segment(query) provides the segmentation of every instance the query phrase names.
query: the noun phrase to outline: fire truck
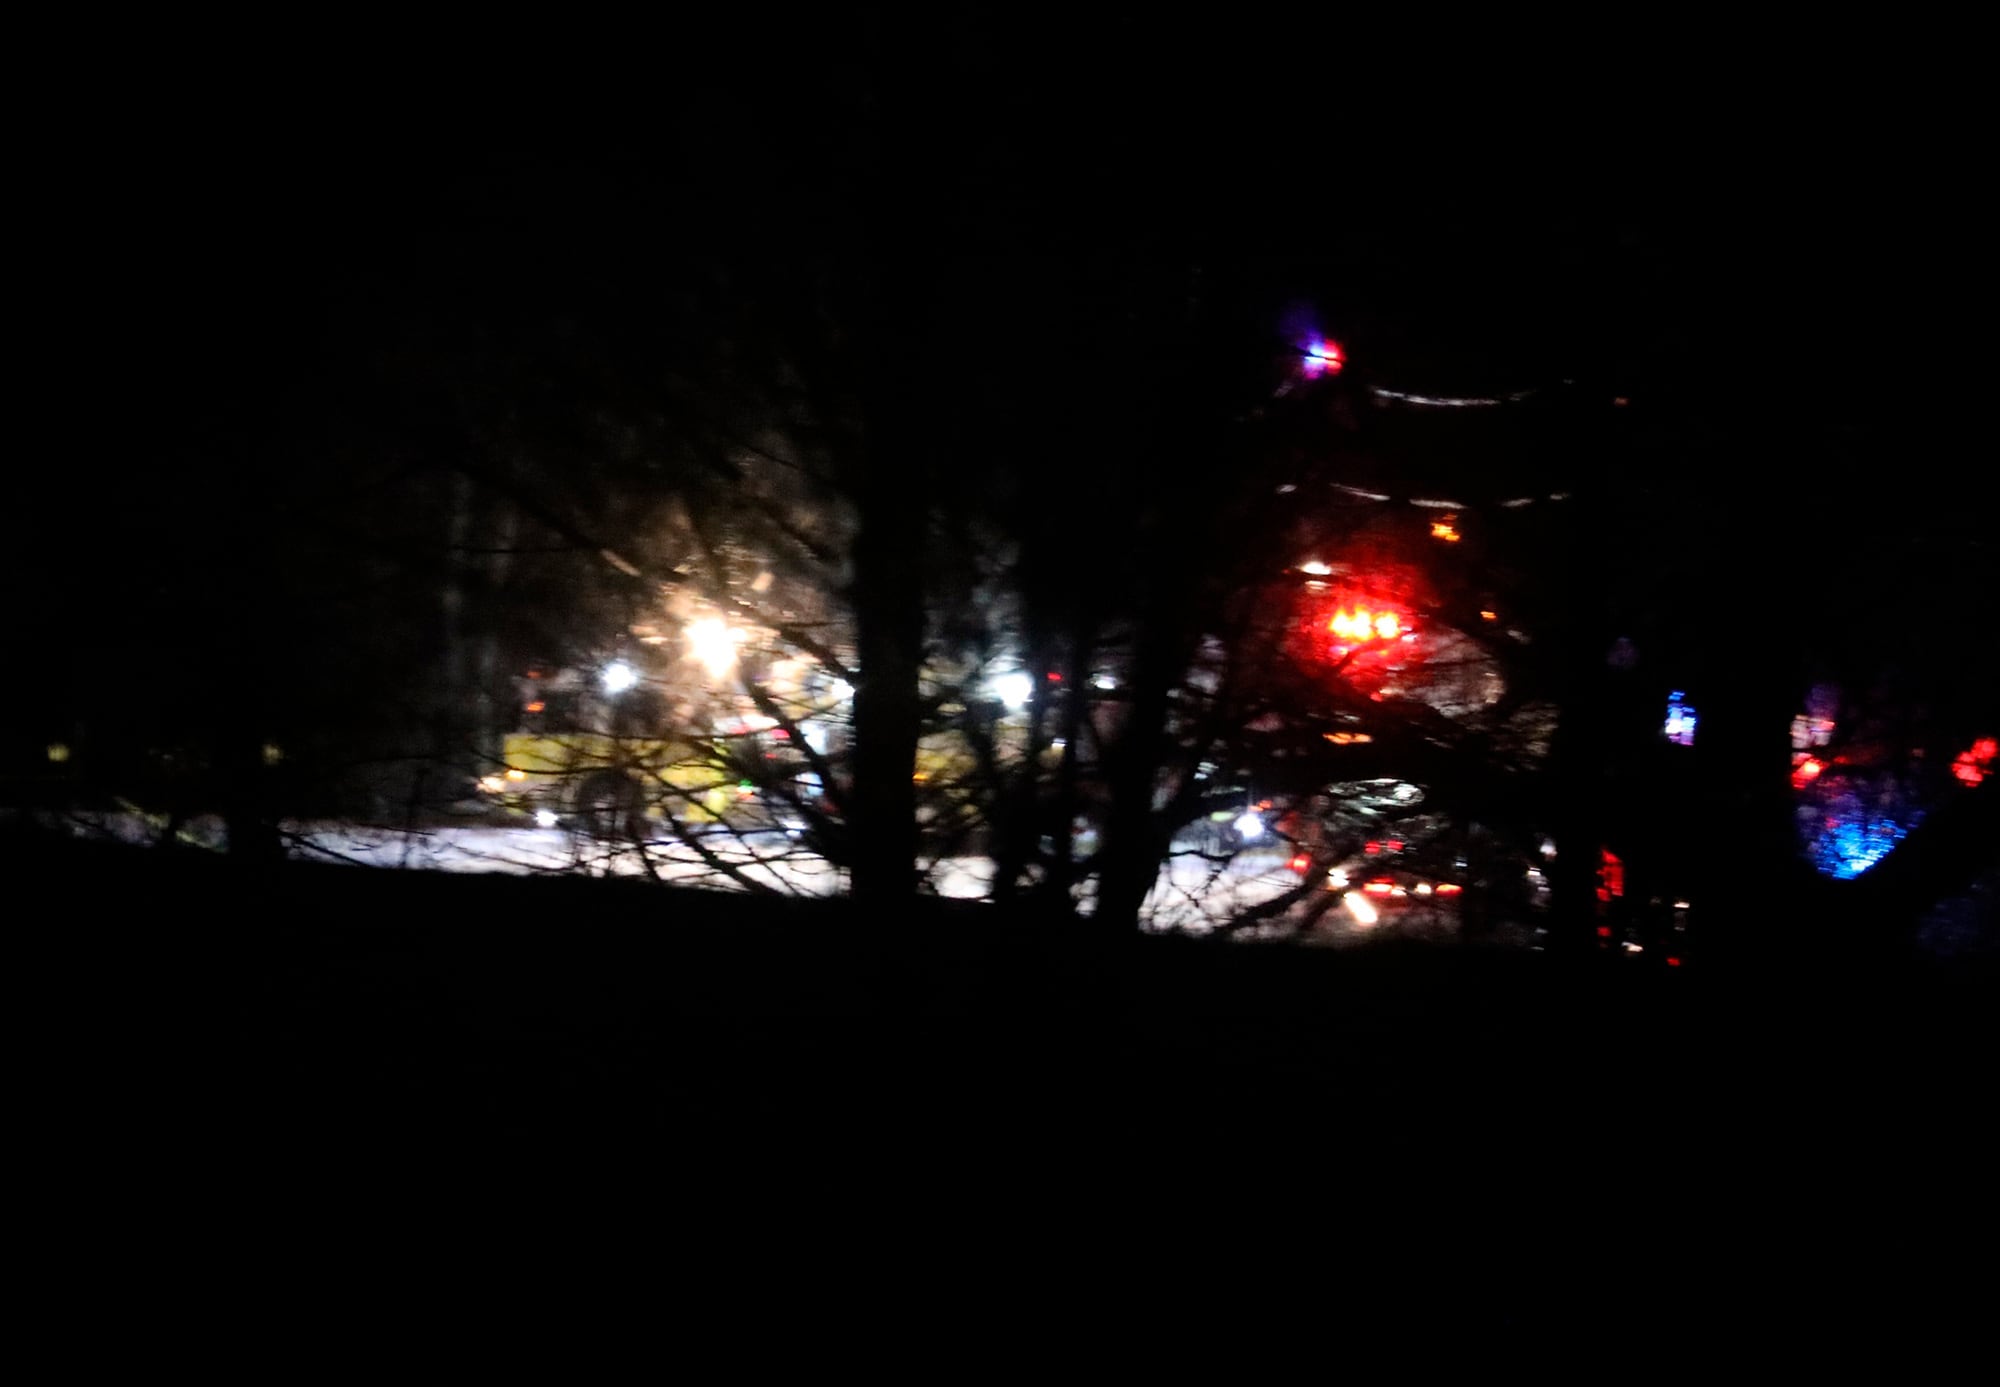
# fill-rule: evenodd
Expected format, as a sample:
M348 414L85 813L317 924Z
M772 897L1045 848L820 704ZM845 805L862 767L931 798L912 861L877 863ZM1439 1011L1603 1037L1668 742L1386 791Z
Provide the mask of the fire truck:
M772 718L740 714L706 721L706 731L688 725L630 665L613 661L592 680L573 670L532 670L525 680L517 727L502 739L502 766L481 779L481 789L510 812L527 815L544 827L567 826L598 837L642 839L661 833L727 828L738 832L798 828L801 808L821 793L807 757L789 743L791 733Z

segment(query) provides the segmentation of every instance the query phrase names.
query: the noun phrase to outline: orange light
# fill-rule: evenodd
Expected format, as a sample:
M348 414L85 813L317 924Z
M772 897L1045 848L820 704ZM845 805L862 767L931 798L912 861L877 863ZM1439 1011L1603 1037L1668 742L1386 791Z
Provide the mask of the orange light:
M1404 630L1399 618L1393 613L1375 612L1365 608L1350 610L1343 608L1336 612L1330 620L1327 629L1334 635L1356 643L1378 638L1385 640L1393 639Z
M545 711L545 702L541 700L536 700L527 704L525 711L532 713L539 713Z
M1481 610L1480 617L1484 620L1490 621L1497 620L1497 613L1491 610Z
M507 781L518 782L524 781L526 777L526 773L522 770L516 768L507 770L505 774Z
M1377 895L1388 895L1394 892L1395 888L1392 882L1378 880L1367 883L1363 888L1368 894Z
M1431 527L1431 537L1447 542L1459 542L1460 536L1452 524L1445 522L1434 522Z
M1444 883L1436 887L1437 894L1444 895L1452 895L1459 894L1464 889L1461 885L1453 883Z
M1310 866L1310 857L1304 854L1299 854L1292 858L1290 864L1291 870L1301 873L1306 872Z

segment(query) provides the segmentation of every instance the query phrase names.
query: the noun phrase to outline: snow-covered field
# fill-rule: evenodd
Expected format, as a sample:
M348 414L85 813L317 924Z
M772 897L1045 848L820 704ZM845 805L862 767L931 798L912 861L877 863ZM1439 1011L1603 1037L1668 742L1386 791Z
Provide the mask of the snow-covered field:
M780 833L720 838L692 843L663 839L641 845L603 842L557 827L457 825L404 829L325 821L286 823L281 829L293 857L371 867L441 871L646 877L678 884L742 890L770 890L807 896L836 894L845 888L845 873ZM1147 910L1154 928L1203 931L1296 886L1282 850L1242 851L1225 865L1193 854L1177 854L1163 869ZM925 862L929 889L944 897L975 900L988 894L995 868L989 857L954 857ZM76 835L134 843L158 843L165 830L161 824L136 813L69 815L62 821ZM221 822L204 817L179 828L178 838L187 845L218 850L227 844ZM1079 905L1090 907L1087 887Z

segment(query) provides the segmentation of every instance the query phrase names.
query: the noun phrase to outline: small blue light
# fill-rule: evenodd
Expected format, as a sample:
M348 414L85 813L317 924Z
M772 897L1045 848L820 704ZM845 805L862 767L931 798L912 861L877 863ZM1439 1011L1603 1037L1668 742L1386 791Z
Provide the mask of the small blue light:
M1695 708L1683 704L1684 692L1675 690L1670 696L1664 730L1667 740L1679 745L1693 746L1697 719Z

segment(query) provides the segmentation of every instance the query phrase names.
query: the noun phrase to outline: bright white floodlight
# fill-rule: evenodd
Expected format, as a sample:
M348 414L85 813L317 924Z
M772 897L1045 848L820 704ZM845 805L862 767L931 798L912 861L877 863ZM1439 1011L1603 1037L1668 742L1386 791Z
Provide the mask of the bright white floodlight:
M992 690L1009 710L1019 710L1026 707L1033 693L1034 681L1027 673L1018 671L996 677L992 682Z

